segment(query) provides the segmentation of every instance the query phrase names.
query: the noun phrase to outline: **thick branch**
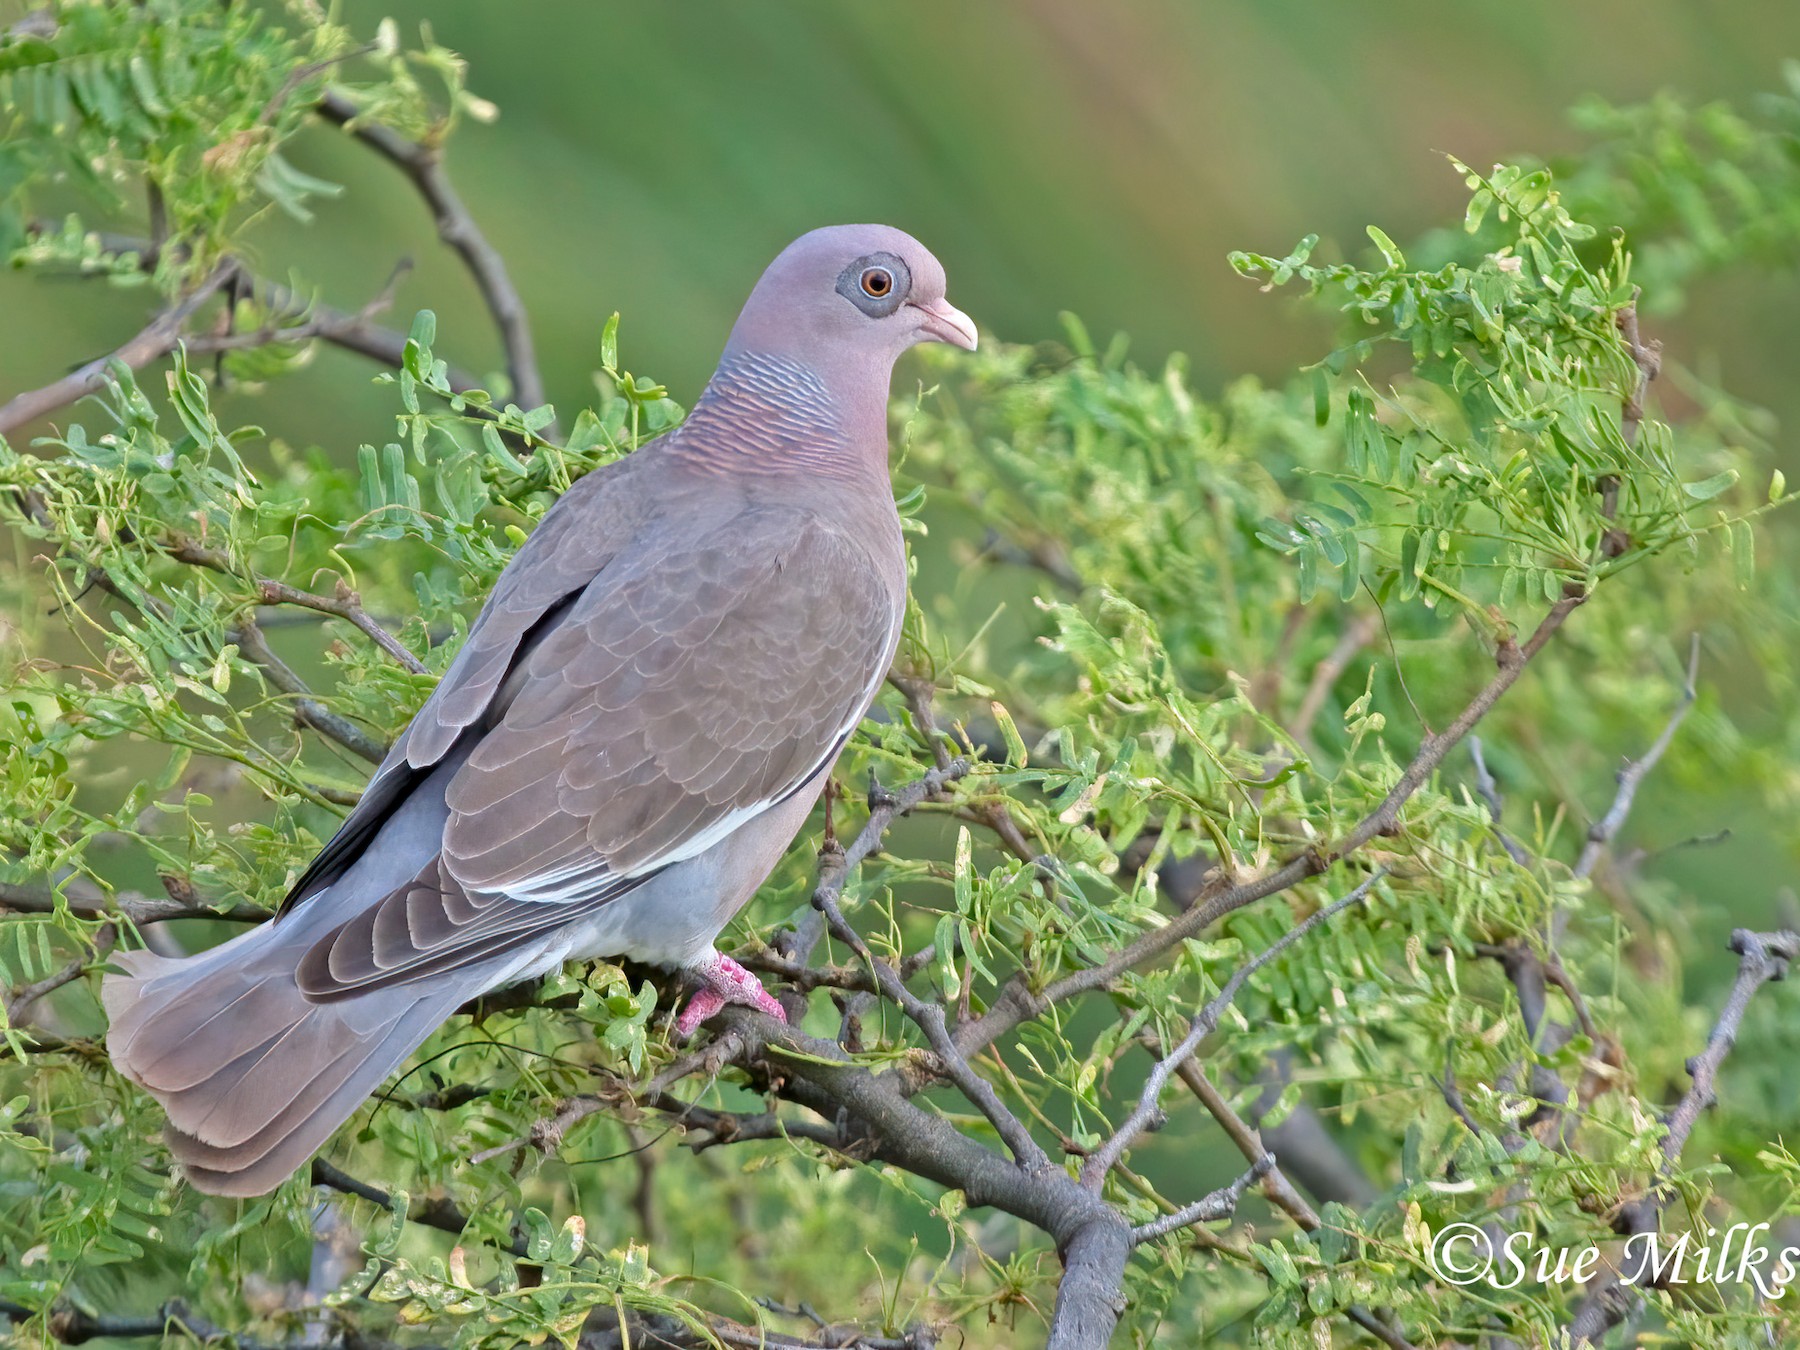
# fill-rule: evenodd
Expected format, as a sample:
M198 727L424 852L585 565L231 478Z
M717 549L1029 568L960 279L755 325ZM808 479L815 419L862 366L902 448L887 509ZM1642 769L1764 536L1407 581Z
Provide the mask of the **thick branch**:
M1057 1167L1024 1168L961 1132L950 1122L908 1100L893 1076L878 1076L850 1059L837 1043L804 1036L759 1013L730 1006L720 1016L727 1037L735 1038L735 1059L778 1087L780 1094L828 1120L847 1119L875 1158L942 1185L963 1190L972 1205L997 1207L1036 1226L1055 1240L1066 1269L1052 1323L1050 1345L1062 1350L1105 1345L1118 1315L1119 1286L1130 1247L1129 1229L1116 1212Z

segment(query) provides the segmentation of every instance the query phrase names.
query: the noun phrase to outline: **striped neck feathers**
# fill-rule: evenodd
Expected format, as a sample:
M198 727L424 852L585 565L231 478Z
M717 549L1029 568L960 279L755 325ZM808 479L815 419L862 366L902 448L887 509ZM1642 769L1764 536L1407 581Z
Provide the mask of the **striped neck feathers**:
M784 357L752 352L727 353L686 419L674 435L671 449L696 467L713 472L782 474L797 471L831 477L859 477L873 467L864 460L876 460L883 479L886 475L885 386L877 391L873 432L865 425L870 409L844 405L810 367Z

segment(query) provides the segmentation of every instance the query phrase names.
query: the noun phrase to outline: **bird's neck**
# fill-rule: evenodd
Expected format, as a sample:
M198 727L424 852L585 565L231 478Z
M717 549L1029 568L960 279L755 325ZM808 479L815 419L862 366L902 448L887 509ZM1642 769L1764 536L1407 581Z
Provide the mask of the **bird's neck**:
M714 374L668 448L699 468L735 474L813 474L834 478L859 478L874 475L887 482L886 380L840 380L786 357L728 349Z

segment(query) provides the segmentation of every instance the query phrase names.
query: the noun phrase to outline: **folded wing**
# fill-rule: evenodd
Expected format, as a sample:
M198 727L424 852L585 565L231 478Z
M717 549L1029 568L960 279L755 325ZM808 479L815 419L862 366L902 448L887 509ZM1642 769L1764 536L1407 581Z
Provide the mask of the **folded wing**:
M300 988L311 999L332 999L442 973L473 962L495 960L618 897L672 863L696 856L763 811L819 778L867 709L890 660L900 620L896 598L861 546L807 512L763 506L734 518L729 529L695 542L679 561L604 569L505 670L482 681L492 689L483 713L460 712L480 736L444 791L449 813L441 852L413 880L319 938L299 964Z

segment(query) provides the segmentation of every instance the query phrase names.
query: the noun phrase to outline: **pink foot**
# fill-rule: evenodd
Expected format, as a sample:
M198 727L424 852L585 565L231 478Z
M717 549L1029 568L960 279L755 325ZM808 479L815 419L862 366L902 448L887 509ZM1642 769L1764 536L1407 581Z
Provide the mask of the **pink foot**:
M679 1036L686 1038L728 1003L732 1003L757 1008L785 1024L787 1019L780 1005L763 987L755 975L730 958L715 952L688 969L701 985L676 1019L675 1028Z

